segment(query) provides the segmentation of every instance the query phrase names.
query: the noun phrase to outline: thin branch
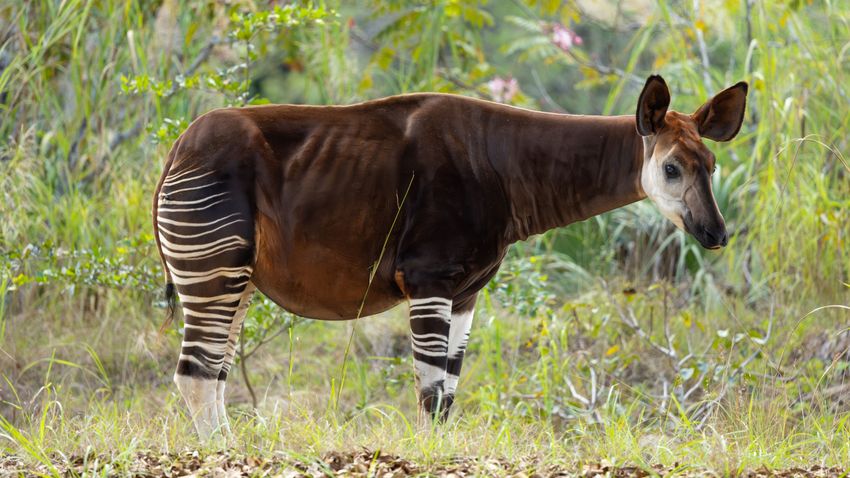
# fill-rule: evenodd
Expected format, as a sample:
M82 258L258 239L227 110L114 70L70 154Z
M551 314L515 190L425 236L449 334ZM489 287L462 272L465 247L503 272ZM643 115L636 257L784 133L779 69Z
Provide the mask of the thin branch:
M666 356L674 360L674 369L678 372L677 354L674 348L667 348L656 343L640 326L631 309L624 309L618 300L613 296L607 283L603 279L602 283L605 291L611 301L616 307L620 320L634 331L637 335L654 349Z
M255 410L257 407L257 400L256 395L252 386L250 382L249 376L244 355L244 328L242 328L240 332L239 348L238 351L240 360L240 366L245 384L248 390L251 397L252 402L252 406Z
M603 75L615 75L621 77L625 77L633 83L639 85L643 85L646 80L634 74L626 71L619 68L610 66L594 60L584 60L576 56L571 50L564 52L577 63L581 65L592 69Z
M117 133L112 139L109 144L109 151L112 152L122 143L137 136L141 131L143 123L141 119L138 119L133 125L130 129ZM107 152L107 157L109 154Z
M532 75L535 82L535 85L538 89L545 103L547 103L551 108L557 112L562 113L568 113L568 111L559 104L552 98L543 84L536 69L531 69Z
M577 400L581 403L586 406L590 406L591 402L577 391L574 385L568 376L564 376L565 380L567 384L571 394L573 398Z
M775 317L775 298L771 304L767 331L765 335L762 343L755 343L761 347L746 358L745 360L738 365L724 382L723 386L720 391L717 397L709 401L695 413L694 417L702 415L702 417L696 428L698 430L704 426L713 409L719 404L728 392L730 385L738 375L742 374L749 365L762 351L762 347L769 341L772 331L773 322Z
M210 56L215 46L222 42L218 35L213 35L204 47L199 53L183 74L187 76L192 75Z
M686 401L690 396L693 393L700 388L703 381L708 374L709 368L707 367L700 375L697 380L695 384L682 395L682 399L680 402Z
M263 345L270 342L276 338L289 330L289 327L278 329L275 333L270 336L266 337L265 333L258 343L249 351L243 355L239 355L241 360L248 359Z

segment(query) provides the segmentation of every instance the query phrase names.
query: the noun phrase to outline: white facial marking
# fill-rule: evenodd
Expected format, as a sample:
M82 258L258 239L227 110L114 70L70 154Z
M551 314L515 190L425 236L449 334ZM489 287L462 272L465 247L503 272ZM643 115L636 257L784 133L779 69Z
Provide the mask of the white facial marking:
M683 198L685 188L683 182L685 178L681 177L676 181L668 181L665 175L663 165L664 158L660 158L654 151L649 160L645 163L641 173L641 185L647 195L656 205L662 214L672 222L680 229L684 230L683 217L686 211L685 204Z

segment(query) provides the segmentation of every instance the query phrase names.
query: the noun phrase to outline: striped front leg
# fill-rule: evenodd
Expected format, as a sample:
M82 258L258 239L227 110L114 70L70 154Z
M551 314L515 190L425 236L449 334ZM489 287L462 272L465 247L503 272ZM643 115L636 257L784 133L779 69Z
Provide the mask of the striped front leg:
M448 347L447 373L444 388L446 406L443 414L447 414L453 402L459 379L462 364L468 341L474 313L475 297L474 295L471 300L467 300L465 304L455 305L455 309L452 313Z
M432 418L436 417L441 406L445 405L444 398L444 387L448 357L451 310L452 300L445 298L437 297L410 299L409 304L410 308L409 312L415 375L419 406L420 418L427 412Z

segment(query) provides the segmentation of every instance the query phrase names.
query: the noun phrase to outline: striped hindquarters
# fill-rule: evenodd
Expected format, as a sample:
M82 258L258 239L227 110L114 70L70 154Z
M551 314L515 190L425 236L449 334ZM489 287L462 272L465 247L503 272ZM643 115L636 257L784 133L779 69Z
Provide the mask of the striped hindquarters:
M254 229L251 205L247 192L239 188L237 183L218 171L193 168L176 172L172 170L163 181L158 197L156 216L159 242L171 279L177 290L184 312L185 331L177 373L181 375L209 378L217 378L224 365L229 341L231 349L235 344L231 324L250 282L254 249Z

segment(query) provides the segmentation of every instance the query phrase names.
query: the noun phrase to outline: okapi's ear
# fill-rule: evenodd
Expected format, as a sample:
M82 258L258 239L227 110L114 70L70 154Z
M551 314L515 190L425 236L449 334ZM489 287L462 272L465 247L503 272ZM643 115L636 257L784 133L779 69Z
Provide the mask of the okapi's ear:
M722 91L700 107L692 116L698 127L698 131L701 136L716 141L728 141L735 137L739 131L744 117L748 87L747 83L742 81Z
M651 75L647 80L638 100L636 119L637 130L640 135L645 136L655 134L661 129L664 124L666 113L670 103L670 93L666 83L661 76L655 75Z

